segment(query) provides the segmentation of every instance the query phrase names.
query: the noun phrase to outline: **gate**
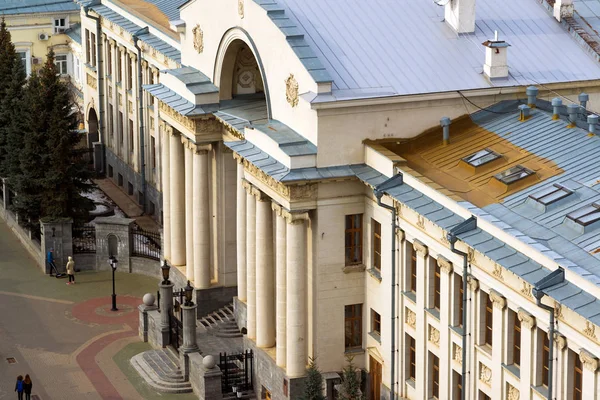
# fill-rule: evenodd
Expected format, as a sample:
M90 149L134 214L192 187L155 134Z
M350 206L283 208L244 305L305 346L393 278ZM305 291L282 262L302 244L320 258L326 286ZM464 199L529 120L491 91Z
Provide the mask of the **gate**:
M170 343L175 350L179 353L179 348L183 342L183 310L181 306L183 302L184 294L183 288L173 293L174 301L172 310L170 310Z
M222 392L224 395L233 391L232 387L237 387L237 391L249 391L253 390L253 385L252 381L253 373L253 350L247 350L243 352L235 354L220 353L219 364L222 374Z

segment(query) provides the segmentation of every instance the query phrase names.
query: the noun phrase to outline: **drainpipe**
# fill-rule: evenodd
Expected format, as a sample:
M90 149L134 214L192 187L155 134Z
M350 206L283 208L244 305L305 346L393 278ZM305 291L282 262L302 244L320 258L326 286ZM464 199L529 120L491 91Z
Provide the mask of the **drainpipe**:
M102 51L103 47L101 37L101 22L99 17L95 17L89 14L89 5L83 8L86 17L95 21L96 27L96 46L97 64L96 68L98 80L97 84L98 88L98 96L99 102L98 106L99 110L98 123L98 134L101 145L102 161L100 173L104 173L106 162L106 155L103 137L105 112L104 107L104 87L103 64L103 53Z
M377 204L385 209L390 210L392 214L391 254L392 258L391 263L391 287L392 291L391 300L391 365L390 398L391 400L395 400L395 393L394 389L395 385L395 372L396 332L395 328L396 322L396 232L397 228L396 219L396 207L386 205L382 202L382 198L386 189L388 189L403 184L403 174L397 174L374 188L374 193L377 199Z
M144 125L143 110L143 98L142 75L142 51L138 43L139 35L145 34L149 32L149 27L144 27L133 34L132 37L134 45L137 51L137 63L138 77L137 81L138 85L138 102L139 116L138 115L139 124L140 160L140 166L142 185L142 192L143 200L142 204L143 214L146 214L147 194L146 172L145 155Z
M560 267L559 268L537 282L532 290L532 293L536 299L537 306L549 312L550 316L548 333L549 337L549 358L548 363L549 367L548 372L548 394L547 399L552 400L553 396L553 372L554 350L554 336L555 314L555 309L542 303L541 301L545 294L544 290L550 287L563 282L564 280L564 269Z
M470 231L477 228L477 220L475 216L472 216L455 227L446 235L450 243L450 248L452 252L463 257L463 272L462 276L463 294L463 300L462 319L463 323L462 342L462 368L461 381L462 387L461 396L461 400L465 400L466 392L467 358L466 360L467 338L467 304L468 300L467 289L468 265L468 254L457 249L456 250L455 244L458 239L457 235Z

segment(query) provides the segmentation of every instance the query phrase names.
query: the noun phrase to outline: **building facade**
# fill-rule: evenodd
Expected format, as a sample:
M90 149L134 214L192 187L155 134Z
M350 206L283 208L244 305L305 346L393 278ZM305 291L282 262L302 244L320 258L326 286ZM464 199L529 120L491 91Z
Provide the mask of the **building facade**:
M366 10L354 4L341 11L330 1L197 0L189 2L146 1L144 8L107 0L81 2L82 40L85 56L85 113L90 145L96 150L96 166L163 224L163 256L193 282L197 292L235 287L237 324L246 328L245 346L256 350L255 391L278 399L299 397L308 358L316 358L331 394L349 355L368 374L364 385L369 398L394 398L540 399L552 390L555 398L598 398L598 357L600 351L594 314L580 307L592 308L598 303L597 275L580 265L593 260L568 256L581 246L566 232L561 247L550 244L552 237L511 227L515 220L531 221L530 230L540 224L526 212L510 219L487 209L521 190L523 181L509 189L497 186L469 191L463 186L474 171L445 176L444 154L431 158L435 150L408 139L440 133L428 142L455 149L453 132L466 132L466 143L489 142L502 148L495 153L522 154L526 147L502 136L480 113L537 121L543 112L503 108L503 101L548 101L556 96L576 102L581 91L588 110L594 111L600 96L600 67L592 44L563 26L571 9L556 1L553 8L545 2L508 0L502 4L486 0L451 0L443 8L426 1L395 5L378 1ZM567 171L554 156L527 149L529 185L554 179ZM560 281L571 296L537 284L548 275ZM549 312L537 304L533 289L547 294L540 301L554 310L555 324L550 325ZM437 128L441 117L450 133ZM553 348L554 363L545 362ZM474 120L458 118L476 112ZM534 127L549 134L550 126ZM567 56L555 57L557 47ZM515 21L514 14L530 17Z

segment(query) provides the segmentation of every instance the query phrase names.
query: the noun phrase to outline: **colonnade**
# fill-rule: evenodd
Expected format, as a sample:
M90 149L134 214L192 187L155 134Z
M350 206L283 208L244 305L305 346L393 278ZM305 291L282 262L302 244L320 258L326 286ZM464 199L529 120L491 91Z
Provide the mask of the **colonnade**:
M238 298L246 303L248 338L255 341L258 347L267 348L276 347L276 364L286 369L288 377L296 377L304 375L307 361L307 248L307 223L308 217L306 213L295 214L288 212L245 179L243 166L239 164L238 169L238 181L237 202Z
M210 144L197 144L186 138L170 126L165 125L163 132L162 158L163 162L162 169L164 221L163 225L164 249L164 257L176 266L186 266L186 278L192 280L196 289L204 289L209 288L211 283L210 240L209 185L208 153L212 148Z

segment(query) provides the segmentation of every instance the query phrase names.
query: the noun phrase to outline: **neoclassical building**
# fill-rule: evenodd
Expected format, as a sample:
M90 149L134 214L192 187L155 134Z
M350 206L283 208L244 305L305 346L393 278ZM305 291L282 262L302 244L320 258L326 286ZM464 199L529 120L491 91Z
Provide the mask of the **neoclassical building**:
M275 399L300 397L308 358L315 358L326 379L326 393L331 396L348 357L366 372L364 386L369 398L448 399L597 399L600 315L595 227L595 122L586 120L600 102L600 68L595 40L571 2L469 0L350 3L316 0L144 1L81 1L82 39L86 55L84 96L89 137L96 151L96 166L159 220L163 228L163 256L201 292L216 291L235 297L237 324L245 330L244 345L255 351L254 388L257 395Z

